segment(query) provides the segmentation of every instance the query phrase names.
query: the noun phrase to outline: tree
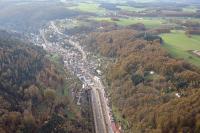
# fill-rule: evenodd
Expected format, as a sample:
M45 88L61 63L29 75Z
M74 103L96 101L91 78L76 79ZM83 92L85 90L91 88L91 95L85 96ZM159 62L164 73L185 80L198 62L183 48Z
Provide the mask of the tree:
M135 86L139 84L144 81L144 77L138 74L134 74L136 75L133 75L131 79L132 79L132 81Z
M23 114L23 121L24 125L23 132L32 133L34 133L36 129L36 125L34 115L33 117L32 113L27 110L25 110Z
M49 107L49 114L52 114L53 108L54 103L56 99L56 94L55 90L49 88L45 90L44 93L44 98L46 101Z
M29 98L38 97L39 95L39 90L37 86L33 85L32 84L29 88L24 90L25 96L25 97Z

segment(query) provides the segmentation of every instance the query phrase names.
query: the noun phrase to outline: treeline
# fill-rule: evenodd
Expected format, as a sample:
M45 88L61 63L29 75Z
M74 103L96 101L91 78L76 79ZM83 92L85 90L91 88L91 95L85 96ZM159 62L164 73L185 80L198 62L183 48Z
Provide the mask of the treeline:
M200 35L200 30L199 26L200 28L200 23L196 21L187 21L183 22L179 22L181 25L186 27L186 34L189 35Z
M190 36L191 35L199 35L200 34L200 30L199 26L200 28L200 23L198 21L192 20L194 21L190 20L182 21L183 20L179 20L173 19L175 20L170 20L170 22L175 23L179 25L184 29L185 29L185 31L186 35ZM181 27L177 27L178 29Z
M200 28L198 29L190 29L186 30L186 34L191 35L200 35Z
M61 73L59 69L53 63L49 61L44 50L27 42L23 42L16 38L5 32L1 32L0 37L0 132L3 133L24 132L27 133L44 133L57 132L61 133L67 132L76 133L89 132L88 127L83 121L80 113L70 99L69 90L71 88L66 88L66 86L72 86L73 82L68 82L65 78L65 70Z
M103 3L98 7L106 8L104 9L116 11L120 10L120 8L118 8L116 4L110 3Z
M199 13L183 12L178 11L162 10L150 10L146 9L146 10L139 12L132 12L124 11L120 11L119 14L124 15L130 16L133 17L188 17L197 18L199 17Z
M110 92L112 105L115 110L115 119L123 126L123 130L128 133L133 132L149 133L150 132L162 133L177 132L192 132L196 133L200 132L199 124L200 106L199 100L200 90L200 73L199 69L189 64L182 60L172 58L161 46L159 39L147 40L143 37L139 36L141 33L135 30L126 29L124 30L114 30L109 32L93 33L82 43L88 45L88 49L95 52L99 52L103 56L112 58L116 61L108 67L107 74L107 80L109 87L108 92Z
M92 32L101 31L108 31L116 29L120 28L119 27L119 26L113 22L102 21L98 22L97 22L93 20L85 20L85 19L84 15L83 17L79 17L80 22L81 21L86 21L84 22L88 24L85 24L73 27L64 29L64 33L70 35L75 35L80 36L78 35L88 34Z

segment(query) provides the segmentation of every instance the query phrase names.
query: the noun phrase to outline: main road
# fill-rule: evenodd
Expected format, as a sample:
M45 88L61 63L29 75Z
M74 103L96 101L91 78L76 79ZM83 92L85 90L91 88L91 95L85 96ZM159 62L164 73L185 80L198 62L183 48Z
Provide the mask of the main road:
M67 50L58 45L54 46L55 45L51 45L47 44L49 43L45 37L45 33L44 32L40 32L42 38L44 42L46 47L48 47L47 49L53 50L55 52L61 53L64 57L65 66L70 70L78 77L82 80L84 84L88 85L91 89L91 101L93 113L95 128L95 132L98 133L114 133L112 127L112 117L110 112L110 108L108 105L108 100L105 93L105 88L102 83L100 78L94 75L91 71L91 65L90 61L87 57L86 53L81 46L78 41L74 40L74 38L68 36L61 32L58 27L57 27L53 21L50 21L50 26L54 33L58 34L59 35L70 43L76 50L76 51L71 50ZM73 55L74 56L69 56L69 55Z

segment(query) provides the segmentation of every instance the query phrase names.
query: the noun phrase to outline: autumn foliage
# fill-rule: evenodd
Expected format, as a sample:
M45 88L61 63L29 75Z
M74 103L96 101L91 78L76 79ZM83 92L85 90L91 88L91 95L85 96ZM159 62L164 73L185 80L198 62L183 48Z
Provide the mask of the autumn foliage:
M69 95L65 95L64 92L67 89L65 85L69 83L65 79L66 74L65 71L63 73L59 72L55 65L46 57L46 52L39 47L33 45L27 42L24 42L16 38L5 32L0 32L0 100L0 133L12 133L17 132L32 133L69 132L73 133L84 132L88 133L87 129L82 121L80 114L75 107L71 100Z
M83 43L88 46L88 49L92 51L98 52L103 56L111 58L115 61L107 68L107 80L109 87L108 93L110 92L112 104L116 111L121 113L116 115L116 119L123 127L124 132L131 133L129 132L158 133L174 133L178 132L187 133L185 132L196 133L200 132L199 124L200 108L199 95L200 97L200 70L182 60L172 58L162 47L159 40L145 40L141 33L142 32L128 29L124 30L115 30L108 32L101 32L90 35Z

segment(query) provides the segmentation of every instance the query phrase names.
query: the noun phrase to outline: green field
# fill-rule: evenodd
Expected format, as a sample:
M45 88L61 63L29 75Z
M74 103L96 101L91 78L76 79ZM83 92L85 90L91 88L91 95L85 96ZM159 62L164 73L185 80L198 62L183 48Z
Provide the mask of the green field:
M128 19L124 18L119 19L119 21L114 21L110 18L104 17L105 18L98 17L96 18L90 18L97 21L103 21L114 22L119 25L123 26L127 26L133 24L139 23L143 23L147 28L152 28L160 26L166 21L158 18L157 19L147 18L126 18Z
M163 47L167 49L172 56L179 58L181 58L197 66L200 66L200 57L197 57L197 56L190 53L189 50L200 50L200 36L195 35L195 36L190 37L190 38L185 35L184 31L172 31L172 33L164 34L161 35L165 43L163 46Z
M57 23L57 26L61 27L63 29L71 29L83 26L87 26L91 23L89 23L83 20L78 20L74 19L70 21L64 21Z
M193 6L190 6L188 7L183 8L183 12L190 12L194 13L199 9Z
M70 9L78 10L83 12L87 12L101 14L106 13L106 10L103 8L99 7L99 4L93 3L80 3L76 6L70 7Z
M137 8L129 6L116 6L119 8L126 11L133 11L138 12L146 10L145 8Z

